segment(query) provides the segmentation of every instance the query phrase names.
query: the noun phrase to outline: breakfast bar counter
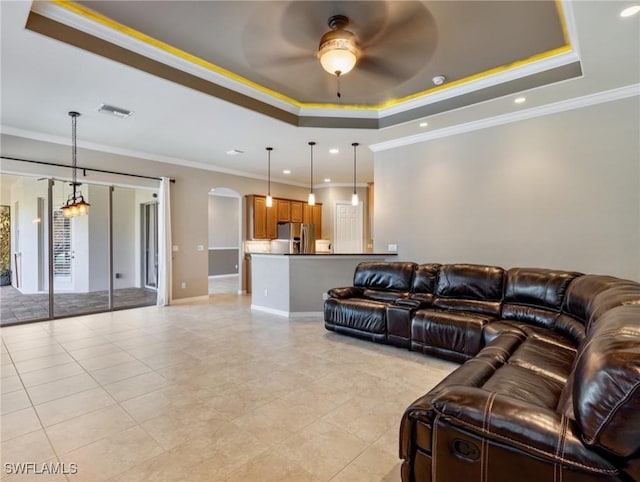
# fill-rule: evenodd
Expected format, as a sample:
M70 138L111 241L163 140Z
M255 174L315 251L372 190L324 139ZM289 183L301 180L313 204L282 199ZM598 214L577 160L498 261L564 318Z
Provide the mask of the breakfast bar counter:
M251 308L288 317L311 316L322 315L324 298L329 289L340 286L351 286L356 265L364 261L389 261L396 257L395 253L321 254L252 253L251 272Z

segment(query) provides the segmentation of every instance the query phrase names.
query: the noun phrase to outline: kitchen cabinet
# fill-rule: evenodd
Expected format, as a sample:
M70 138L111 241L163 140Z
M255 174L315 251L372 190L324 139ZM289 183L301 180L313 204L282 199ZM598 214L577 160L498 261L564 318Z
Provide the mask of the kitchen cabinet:
M315 226L315 235L316 239L322 239L322 204L317 204L312 207L312 222Z
M306 202L283 199L274 199L273 207L269 208L266 207L266 197L261 195L246 195L246 225L247 239L277 239L277 224L280 222L303 222L315 225L315 235L316 239L321 239L322 231L322 204L317 204L314 206L309 206Z
M277 222L291 222L291 203L289 200L279 199L277 201Z
M275 206L270 208L266 208L266 235L267 239L277 239L277 214Z
M266 203L266 197L257 195L250 195L246 197L246 207L247 213L246 217L247 229L247 235L248 239L275 239L277 236L277 213L275 207L267 208Z
M304 202L303 209L303 222L306 223L315 225L315 239L322 239L322 204L317 203L313 207Z
M303 222L303 202L299 201L290 201L290 218L291 222Z

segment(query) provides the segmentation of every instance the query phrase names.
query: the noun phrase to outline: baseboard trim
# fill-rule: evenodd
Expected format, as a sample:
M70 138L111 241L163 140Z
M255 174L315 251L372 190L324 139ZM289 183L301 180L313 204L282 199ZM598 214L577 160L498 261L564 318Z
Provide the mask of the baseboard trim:
M251 307L252 310L273 314L284 317L291 318L302 318L322 316L323 312L322 311L316 312L290 312L266 307L252 304Z
M204 295L202 296L190 297L188 298L172 299L170 304L188 304L194 302L200 301L204 301L209 299L209 295Z

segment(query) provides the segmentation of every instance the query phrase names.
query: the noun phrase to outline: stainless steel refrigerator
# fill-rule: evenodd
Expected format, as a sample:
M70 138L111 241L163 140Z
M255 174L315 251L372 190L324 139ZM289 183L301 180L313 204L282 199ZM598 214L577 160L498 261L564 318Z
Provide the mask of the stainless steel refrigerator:
M278 223L278 239L288 241L290 254L315 254L315 227L313 224L301 223Z

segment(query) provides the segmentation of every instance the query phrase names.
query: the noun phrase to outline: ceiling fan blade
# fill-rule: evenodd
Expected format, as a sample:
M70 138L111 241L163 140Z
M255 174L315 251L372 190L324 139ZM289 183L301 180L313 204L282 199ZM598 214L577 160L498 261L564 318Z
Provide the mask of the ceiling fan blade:
M363 44L363 48L368 54L387 57L400 55L410 57L430 52L432 53L435 48L437 40L437 26L432 15L422 2L393 2L392 7L396 13L390 13L390 21L370 40Z
M356 69L363 72L397 80L405 80L414 73L412 68L400 62L394 62L393 59L382 59L378 57L366 56L361 59L358 63Z

